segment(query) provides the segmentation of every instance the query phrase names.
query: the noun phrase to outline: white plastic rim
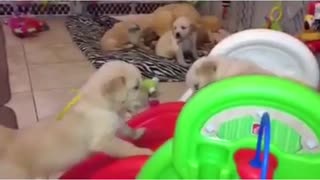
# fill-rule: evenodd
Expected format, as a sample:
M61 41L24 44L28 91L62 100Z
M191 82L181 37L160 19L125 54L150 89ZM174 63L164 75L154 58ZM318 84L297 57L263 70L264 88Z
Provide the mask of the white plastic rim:
M305 45L300 41L292 36L282 32L265 29L252 29L239 32L232 35L223 40L214 47L208 56L213 56L220 55L235 58L241 60L247 60L252 62L269 71L281 76L291 77L301 81L317 89L319 82L319 67L316 58L306 45Z
M318 88L319 80L319 67L316 58L310 50L301 42L297 39L285 33L266 29L251 29L249 30L245 30L234 34L224 39L213 48L209 54L209 56L227 56L237 59L250 61L269 71L274 73L277 75L291 77L301 81L315 88ZM193 91L189 88L179 100L181 101L185 101L192 95Z

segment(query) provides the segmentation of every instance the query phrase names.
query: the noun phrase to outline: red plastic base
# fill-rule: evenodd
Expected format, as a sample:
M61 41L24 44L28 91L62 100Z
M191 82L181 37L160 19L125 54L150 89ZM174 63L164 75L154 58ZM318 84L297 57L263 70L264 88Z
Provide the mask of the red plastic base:
M62 179L134 179L140 169L148 158L147 156L138 156L120 159L116 159L102 153L96 153L81 163L75 166L68 171L59 178ZM145 127L146 129L145 135L140 139L133 143L138 146L152 148L150 149L156 150L160 146L167 140L173 136L176 120L184 104L183 102L175 102L169 103L161 104L146 111L138 115L128 122L129 125L134 128Z
M320 3L320 1L311 1L313 2L309 2L307 10L307 14L314 15L315 11L315 5L318 3Z
M261 169L259 168L252 167L250 164L251 160L255 157L255 150L249 149L241 149L236 152L234 156L234 159L237 165L237 171L241 179L260 179ZM276 157L270 153L269 160L269 164L267 176L267 179L272 179L273 177L274 172L277 167L278 163ZM261 158L263 157L261 153Z
M315 41L305 42L305 43L312 52L315 53L315 54L320 52L320 40Z

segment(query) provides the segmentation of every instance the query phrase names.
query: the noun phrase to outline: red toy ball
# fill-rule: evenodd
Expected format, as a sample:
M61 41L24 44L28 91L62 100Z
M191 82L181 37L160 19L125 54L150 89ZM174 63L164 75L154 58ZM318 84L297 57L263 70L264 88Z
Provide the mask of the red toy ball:
M111 157L105 154L101 153L96 153L83 162L75 166L61 176L60 179L134 179L149 156L136 156L127 158L117 159ZM131 119L128 123L131 127L136 128L145 127L146 131L143 137L133 143L138 146L145 147L155 150L163 144L166 140L170 139L173 135L177 118L184 104L183 102L174 102L172 103L166 103L153 107Z

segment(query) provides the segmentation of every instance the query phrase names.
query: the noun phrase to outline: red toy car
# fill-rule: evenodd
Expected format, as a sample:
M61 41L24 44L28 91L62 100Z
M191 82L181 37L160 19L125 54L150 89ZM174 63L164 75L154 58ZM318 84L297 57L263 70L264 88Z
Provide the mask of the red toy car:
M39 32L45 31L49 29L49 27L46 22L34 18L28 17L21 17L17 16L8 20L7 24L11 29L13 33L14 34L19 37L22 38L26 37L31 36Z

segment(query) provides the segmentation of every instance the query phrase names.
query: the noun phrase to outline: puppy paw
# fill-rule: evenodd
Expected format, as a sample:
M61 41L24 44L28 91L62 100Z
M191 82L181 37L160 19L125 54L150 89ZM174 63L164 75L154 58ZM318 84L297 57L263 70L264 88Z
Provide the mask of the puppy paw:
M138 154L136 155L152 155L154 153L151 149L145 148L140 148L139 152L137 152Z
M136 129L133 137L134 140L140 139L144 134L146 129L144 128L138 128L140 129Z

